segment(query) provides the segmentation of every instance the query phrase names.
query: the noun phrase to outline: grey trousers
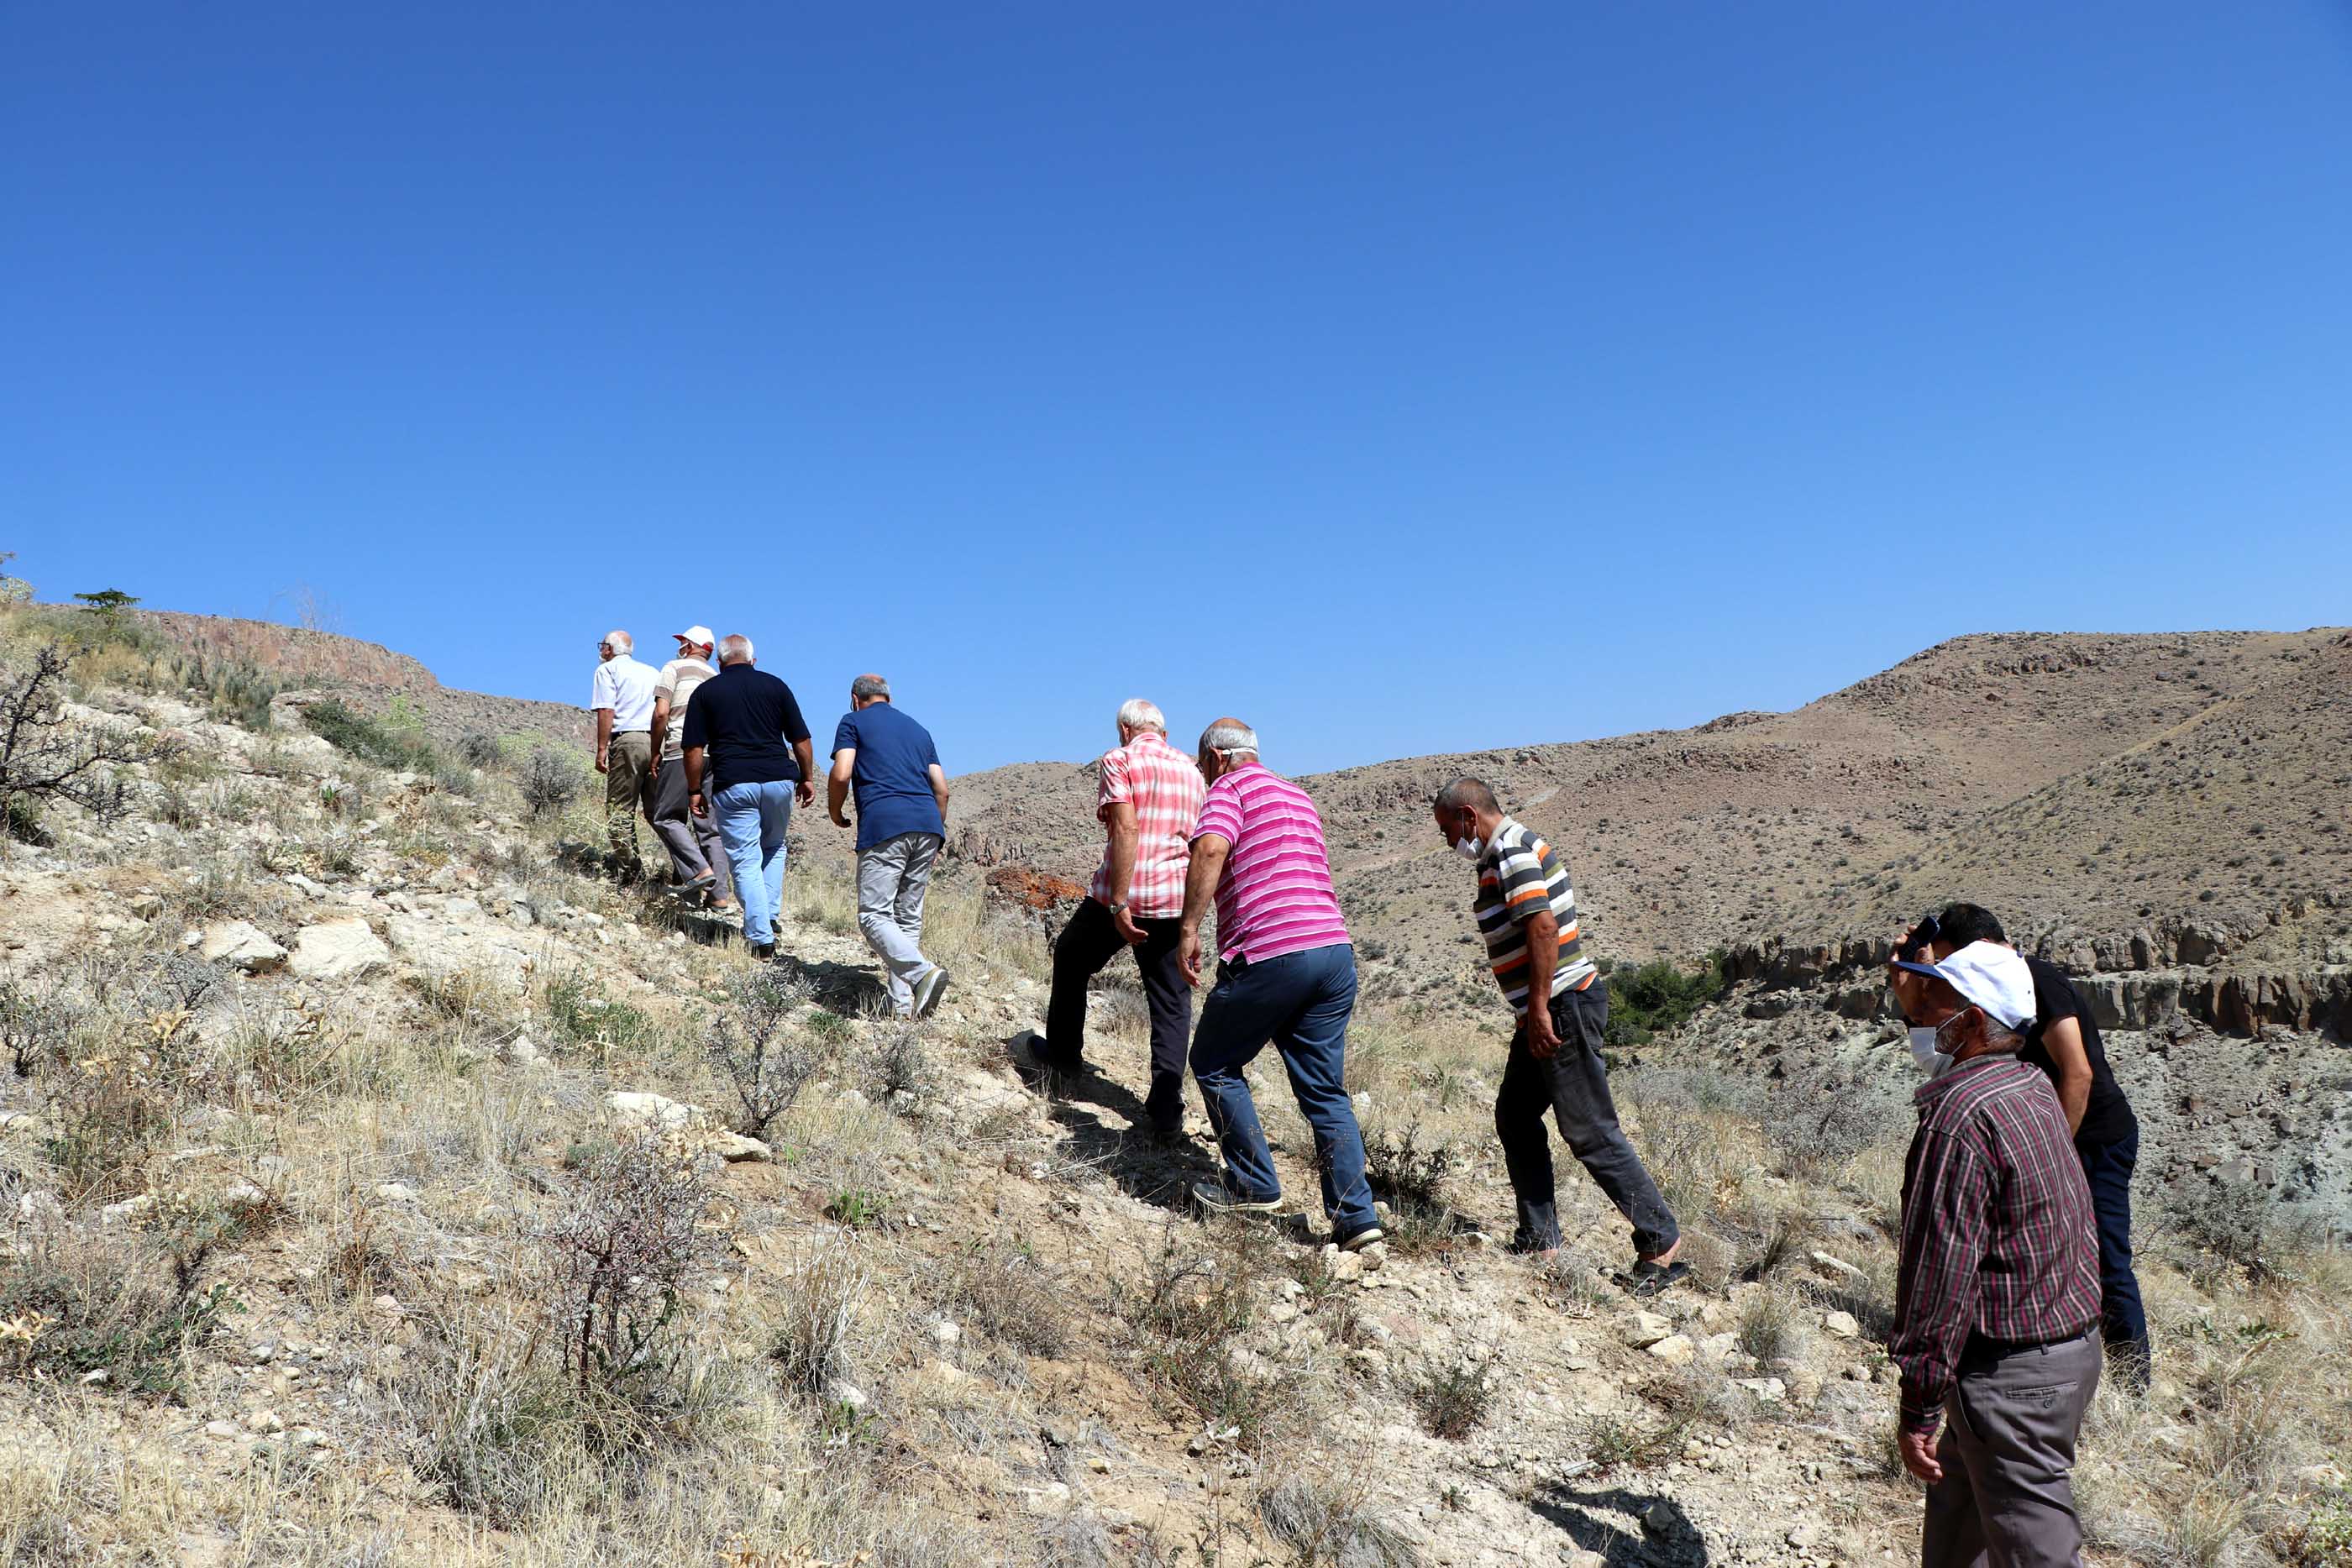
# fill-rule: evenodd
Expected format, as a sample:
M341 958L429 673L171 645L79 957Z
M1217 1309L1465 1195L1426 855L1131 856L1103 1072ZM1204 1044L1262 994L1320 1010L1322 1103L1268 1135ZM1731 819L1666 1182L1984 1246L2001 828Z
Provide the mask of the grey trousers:
M2104 1348L2095 1327L2072 1339L2048 1344L2000 1348L1973 1343L1963 1355L1953 1391L1945 1401L1946 1429L1937 1454L1945 1478L1928 1490L1923 1522L1922 1568L2061 1568L2080 1563L2081 1531L2070 1484L2078 1432L2100 1376Z
M935 833L913 832L898 835L857 853L859 926L867 943L884 963L886 990L895 1011L901 1016L911 1014L914 984L934 967L919 950L924 903L931 870L944 840Z
M699 818L692 816L683 758L668 758L661 761L646 810L649 824L667 850L680 881L692 881L710 873L717 877L710 891L720 903L734 901L731 870L718 828L716 810Z

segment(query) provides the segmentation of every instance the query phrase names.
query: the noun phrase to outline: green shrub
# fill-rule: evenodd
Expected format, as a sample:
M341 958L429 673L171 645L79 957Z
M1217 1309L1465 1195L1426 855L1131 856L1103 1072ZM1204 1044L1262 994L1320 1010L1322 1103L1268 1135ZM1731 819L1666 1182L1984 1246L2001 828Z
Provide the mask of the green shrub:
M302 710L304 721L310 728L342 751L387 768L431 773L436 770L441 759L419 725L387 722L357 712L331 697L310 705Z
M101 1371L108 1387L178 1402L185 1390L185 1349L211 1336L222 1313L236 1308L223 1285L201 1293L194 1290L194 1262L182 1269L152 1249L108 1239L42 1242L0 1266L0 1323L11 1331L0 1343L0 1366L69 1383Z
M1655 960L1631 970L1617 966L1610 974L1609 1016L1604 1034L1605 1043L1613 1046L1635 1046L1647 1043L1654 1035L1677 1027L1729 989L1729 977L1725 955L1718 949L1696 973L1687 973L1668 960Z

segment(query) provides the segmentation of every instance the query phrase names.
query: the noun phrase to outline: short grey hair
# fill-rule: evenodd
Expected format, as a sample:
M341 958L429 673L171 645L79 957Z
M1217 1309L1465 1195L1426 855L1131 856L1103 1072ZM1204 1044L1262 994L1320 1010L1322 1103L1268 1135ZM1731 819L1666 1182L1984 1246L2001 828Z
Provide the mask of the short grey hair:
M890 697L890 687L887 679L877 674L860 674L852 681L851 693L853 700L881 698L887 700Z
M602 642L613 649L616 655L627 655L634 652L634 639L626 631L615 629L605 634Z
M1500 804L1492 788L1475 777L1463 776L1444 786L1434 798L1433 810L1452 812L1466 809L1481 812L1499 811Z
M1219 722L1210 726L1201 736L1199 749L1225 755L1239 754L1257 755L1259 751L1258 737L1253 728L1238 723Z
M1147 699L1137 697L1128 700L1120 706L1117 715L1117 723L1122 727L1157 731L1164 737L1167 727L1161 709Z
M716 650L719 663L724 665L751 662L755 656L752 640L742 634L727 634L719 640Z

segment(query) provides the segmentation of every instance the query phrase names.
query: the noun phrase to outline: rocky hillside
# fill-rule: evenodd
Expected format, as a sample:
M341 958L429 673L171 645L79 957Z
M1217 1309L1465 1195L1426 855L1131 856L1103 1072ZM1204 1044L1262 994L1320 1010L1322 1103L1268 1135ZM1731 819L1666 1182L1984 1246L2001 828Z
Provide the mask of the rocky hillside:
M1914 1550L1917 1493L1889 1462L1894 1393L1885 1355L1903 1122L1853 1095L1837 1118L1796 1122L1743 1065L1832 1045L1810 1009L1746 1019L1739 1053L1625 1065L1616 1082L1631 1126L1689 1235L1696 1281L1643 1306L1619 1290L1625 1227L1568 1166L1569 1247L1540 1265L1493 1246L1511 1210L1486 1120L1502 1045L1494 1016L1368 1001L1351 1035L1349 1068L1393 1239L1360 1260L1327 1249L1309 1220L1203 1223L1182 1194L1216 1167L1201 1129L1174 1149L1138 1137L1145 1030L1132 981L1107 975L1091 1014L1098 1076L1041 1096L1010 1071L1005 1044L1034 1021L1046 961L1039 924L958 862L933 897L929 944L958 977L941 1014L911 1030L883 1021L844 883L810 865L793 873L783 964L770 970L656 894L625 894L579 870L593 805L530 812L504 765L384 769L312 734L221 722L210 687L157 690L88 682L58 716L69 733L137 741L119 821L53 803L31 842L0 842L0 1562L232 1564L934 1563L1380 1565L1882 1563ZM2338 1453L2352 1379L2342 1255L2262 1207L2151 1213L2143 1238L2161 1379L2150 1398L2101 1394L2080 1480L2100 1563L2176 1563L2186 1540L2247 1562L2316 1563L2352 1504ZM1311 1140L1267 1062L1254 1073L1287 1191L1311 1207ZM20 671L29 628L0 615L0 670ZM2201 1112L2234 1126L2233 1084Z

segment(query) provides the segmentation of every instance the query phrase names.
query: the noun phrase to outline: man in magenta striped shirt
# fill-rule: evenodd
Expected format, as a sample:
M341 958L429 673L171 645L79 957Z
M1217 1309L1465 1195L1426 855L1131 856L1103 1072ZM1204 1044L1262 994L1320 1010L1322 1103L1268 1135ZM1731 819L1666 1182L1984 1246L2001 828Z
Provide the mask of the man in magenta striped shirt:
M1259 763L1257 735L1238 719L1220 718L1201 737L1198 765L1210 785L1193 831L1180 939L1180 964L1189 983L1200 983L1202 921L1213 894L1221 964L1192 1043L1191 1063L1227 1167L1223 1181L1195 1186L1195 1198L1211 1212L1276 1212L1282 1207L1281 1187L1243 1070L1270 1040L1282 1057L1300 1109L1314 1133L1324 1203L1337 1245L1352 1251L1381 1239L1365 1176L1365 1149L1344 1084L1345 1032L1358 990L1353 951L1333 890L1320 818L1307 793Z

